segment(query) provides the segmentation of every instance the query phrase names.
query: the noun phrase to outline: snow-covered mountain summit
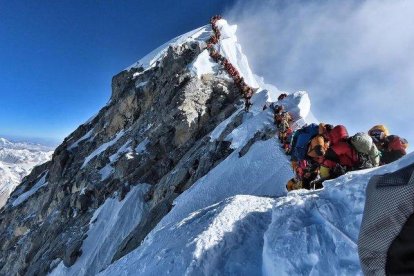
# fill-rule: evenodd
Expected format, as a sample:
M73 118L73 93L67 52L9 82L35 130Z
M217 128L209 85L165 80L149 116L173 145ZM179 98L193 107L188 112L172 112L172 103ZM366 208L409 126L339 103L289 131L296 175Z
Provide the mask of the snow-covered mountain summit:
M221 20L217 22L222 36L214 47L235 67L250 86L259 88L252 99L253 107L246 113L238 89L220 65L210 59L205 42L211 34L211 28L206 26L178 37L157 49L113 78L111 99L96 116L78 128L55 150L51 162L36 168L12 194L0 216L0 274L55 275L165 275L224 275L361 274L355 244L359 228L366 184L371 175L392 170L414 161L412 154L396 163L375 170L354 172L326 183L325 189L315 192L300 191L286 194L285 184L292 174L288 158L284 154L277 139L271 109L262 110L264 103L275 102L281 92L254 75L237 41L236 28ZM309 95L303 91L288 94L282 103L292 114L297 125L314 122Z
M0 138L0 209L6 203L7 199L16 186L20 183L24 176L28 175L31 172L32 168L48 161L52 155L52 148L38 144L24 143L17 143L9 141L4 138Z

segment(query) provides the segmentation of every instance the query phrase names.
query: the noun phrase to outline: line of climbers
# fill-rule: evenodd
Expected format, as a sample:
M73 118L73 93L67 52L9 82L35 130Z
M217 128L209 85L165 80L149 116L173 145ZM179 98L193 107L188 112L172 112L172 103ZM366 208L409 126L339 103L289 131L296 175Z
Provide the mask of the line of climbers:
M216 15L211 18L210 22L213 32L212 36L207 40L207 48L209 52L210 57L216 62L223 66L223 67L233 80L235 84L239 90L245 102L245 110L248 111L252 104L251 102L251 98L256 89L253 88L248 85L238 71L235 66L233 66L229 60L221 55L213 46L218 43L220 39L221 35L220 31L215 23L222 18L220 15Z
M388 129L383 125L377 125L373 127L366 133L360 132L350 137L346 128L342 125L335 126L328 124L310 124L294 130L292 117L290 113L284 110L283 105L272 105L274 113L274 120L279 132L278 137L286 154L291 156L291 164L295 174L295 177L289 180L286 186L288 191L299 189L318 189L323 187L322 182L326 180L335 178L349 171L371 168L390 163L400 158L405 155L408 144L407 140L396 135L390 135ZM287 96L283 94L278 98L280 100Z

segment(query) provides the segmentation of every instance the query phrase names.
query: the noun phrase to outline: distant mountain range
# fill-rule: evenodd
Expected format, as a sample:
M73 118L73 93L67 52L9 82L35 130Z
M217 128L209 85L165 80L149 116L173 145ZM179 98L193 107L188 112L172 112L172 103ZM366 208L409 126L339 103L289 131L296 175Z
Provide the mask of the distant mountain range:
M4 138L0 138L0 208L4 205L11 193L24 177L29 174L34 167L50 160L53 152L53 148L38 144L19 142L12 142Z

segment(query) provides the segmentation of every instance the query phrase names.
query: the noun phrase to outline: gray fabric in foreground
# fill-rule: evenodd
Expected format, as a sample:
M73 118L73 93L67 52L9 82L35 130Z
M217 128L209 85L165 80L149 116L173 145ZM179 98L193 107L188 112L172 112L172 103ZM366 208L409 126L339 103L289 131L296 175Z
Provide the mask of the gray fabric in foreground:
M366 202L359 236L358 247L359 255L362 269L365 275L385 275L385 268L387 256L387 252L391 244L401 230L410 215L414 213L414 163L395 172L378 176L373 176L368 184L366 192Z

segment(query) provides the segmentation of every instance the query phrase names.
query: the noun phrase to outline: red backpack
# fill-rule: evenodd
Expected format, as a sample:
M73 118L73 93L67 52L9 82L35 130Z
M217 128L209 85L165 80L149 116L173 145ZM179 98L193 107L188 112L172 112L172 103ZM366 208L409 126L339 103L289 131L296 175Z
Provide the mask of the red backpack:
M386 139L388 142L388 144L387 149L390 151L399 151L405 154L406 154L406 150L408 147L408 142L407 140L396 135L389 135L391 136L387 136Z
M333 145L348 138L348 133L346 128L342 125L337 125L329 132L328 137L331 145Z

